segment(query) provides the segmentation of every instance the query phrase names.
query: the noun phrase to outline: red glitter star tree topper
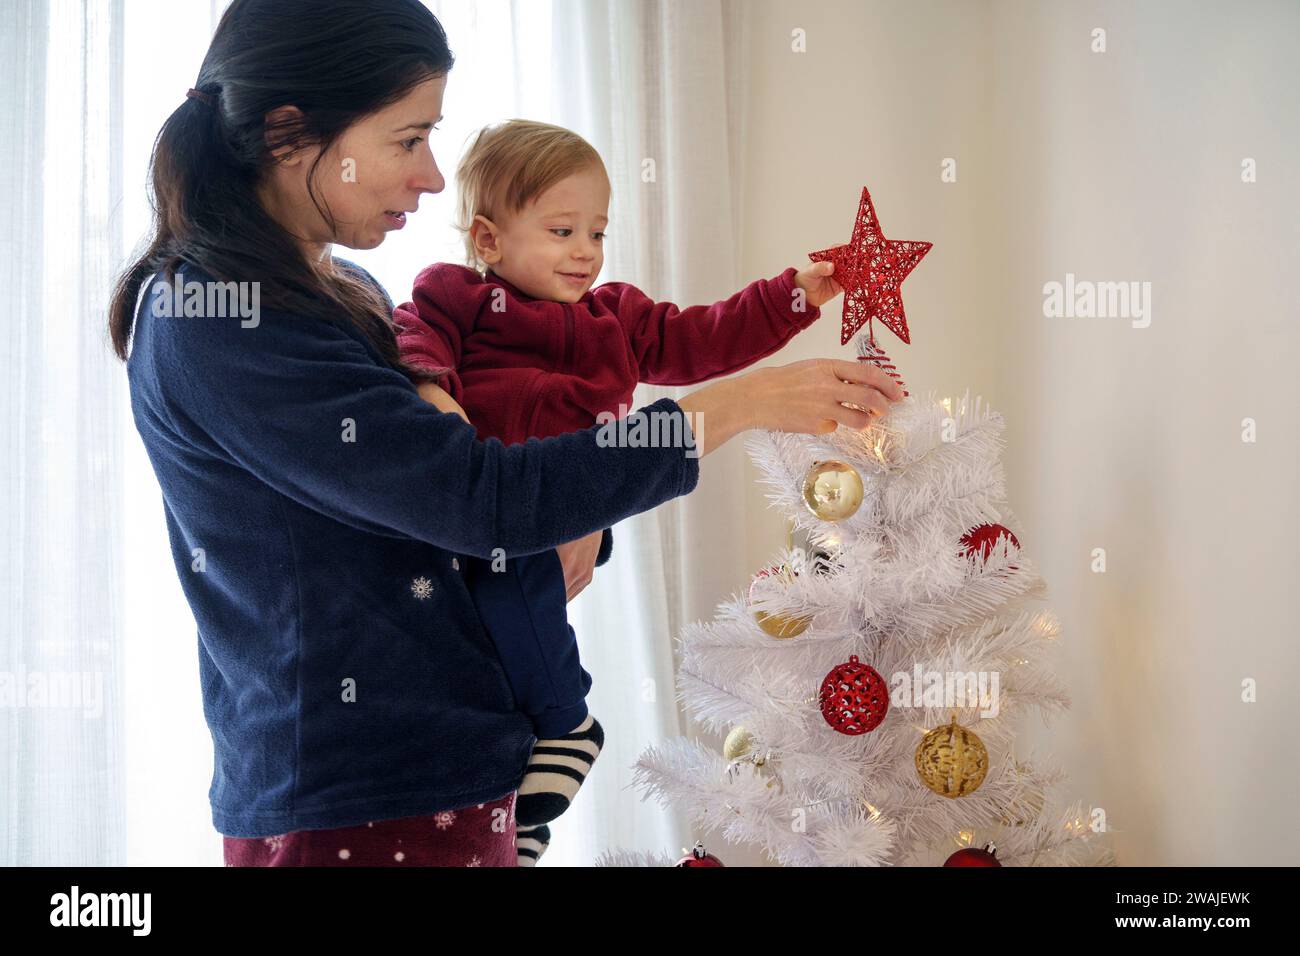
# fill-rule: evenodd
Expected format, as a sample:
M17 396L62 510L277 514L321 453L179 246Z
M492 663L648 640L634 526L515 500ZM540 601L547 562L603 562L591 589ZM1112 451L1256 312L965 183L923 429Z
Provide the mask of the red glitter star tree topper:
M911 344L901 293L901 283L933 246L930 242L886 239L883 235L868 189L864 186L851 241L847 244L808 254L811 261L830 261L834 263L833 277L845 291L841 344L845 344L865 324L868 328L870 344L875 347L872 319L877 318L904 342Z

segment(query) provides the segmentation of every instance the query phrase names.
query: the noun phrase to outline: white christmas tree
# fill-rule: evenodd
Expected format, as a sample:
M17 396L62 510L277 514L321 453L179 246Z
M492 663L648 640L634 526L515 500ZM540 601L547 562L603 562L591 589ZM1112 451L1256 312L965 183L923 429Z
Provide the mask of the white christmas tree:
M677 697L694 720L728 738L722 754L690 738L649 746L635 765L635 783L644 795L685 809L711 853L726 859L724 842L756 844L781 865L941 865L957 852L953 865L1113 865L1101 812L1055 802L1063 776L1059 768L1013 755L1017 722L1028 713L1048 719L1068 707L1068 699L1048 660L1061 635L1058 621L1041 604L1046 588L1019 543L1025 538L1004 500L1002 417L968 394L959 400L908 396L865 431L842 428L822 437L760 432L746 443L775 504L786 512L810 547L784 549L776 567L757 576L749 593L723 602L714 621L689 625L682 635ZM666 857L617 851L601 857L602 865L663 865ZM858 339L859 357L895 371L865 334Z

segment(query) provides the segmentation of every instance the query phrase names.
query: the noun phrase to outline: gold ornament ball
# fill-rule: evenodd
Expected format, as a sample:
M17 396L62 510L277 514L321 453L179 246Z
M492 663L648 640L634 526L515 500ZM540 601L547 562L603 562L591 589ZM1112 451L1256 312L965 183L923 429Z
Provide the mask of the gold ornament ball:
M988 771L988 753L984 744L974 732L958 724L954 715L950 724L936 728L925 734L915 752L915 767L923 783L935 793L948 798L957 798L974 792L982 783Z
M724 743L723 753L726 760L730 762L738 759L749 753L753 742L753 736L742 726L737 726L730 731Z
M811 625L811 616L791 616L780 614L770 614L756 609L754 613L757 624L769 636L780 639L792 638L801 634ZM751 584L750 593L751 604L755 598L754 588L764 579L771 578L782 584L788 585L792 582L797 573L785 564L778 568L771 568L759 573Z
M799 635L807 630L811 619L806 617L790 617L774 614L770 615L760 611L755 611L755 618L760 628L770 636L780 639L788 639Z
M852 466L842 461L832 460L815 462L805 476L803 487L803 500L810 512L820 519L833 522L843 520L855 514L863 501L864 489L860 475Z

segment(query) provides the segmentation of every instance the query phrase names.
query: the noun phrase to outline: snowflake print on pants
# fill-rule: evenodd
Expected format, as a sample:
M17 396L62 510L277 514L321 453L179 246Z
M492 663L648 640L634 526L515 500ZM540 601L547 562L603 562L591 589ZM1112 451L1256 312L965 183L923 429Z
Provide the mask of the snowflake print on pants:
M295 831L271 837L248 838L224 837L225 862L229 866L454 866L493 867L517 865L515 810L513 792L497 800L424 815L376 821L343 828Z

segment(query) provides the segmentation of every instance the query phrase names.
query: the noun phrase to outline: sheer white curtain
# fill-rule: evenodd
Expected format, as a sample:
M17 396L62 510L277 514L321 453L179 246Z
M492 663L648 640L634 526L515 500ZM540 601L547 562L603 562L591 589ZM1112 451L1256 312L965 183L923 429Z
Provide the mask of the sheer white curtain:
M713 302L740 288L743 112L749 14L744 3L726 0L556 0L553 32L553 122L575 129L591 141L606 161L613 187L603 280L631 281L654 298L684 305ZM737 539L746 525L743 509L744 455L736 442L709 457L695 493L618 525L613 557L569 608L585 664L594 679L588 705L606 728L606 748L574 806L554 824L552 846L540 865L586 865L607 849L673 851L691 842L687 820L630 790L633 764L645 745L688 730L674 698L674 640L684 622L709 616L716 602L748 576ZM636 405L689 391L641 386Z
M5 519L0 687L0 864L221 864L207 801L213 756L199 693L195 625L171 564L159 489L131 420L124 371L111 354L104 328L111 281L149 225L145 182L153 137L192 81L227 0L12 0L4 5L0 46L0 243L12 316L5 329L6 384L0 392ZM434 148L450 181L444 194L425 197L407 229L370 253L336 252L366 264L401 302L421 266L460 255L451 224L454 166L467 134L485 123L522 114L571 126L589 138L605 157L615 186L605 279L623 279L683 304L725 297L737 287L740 101L734 85L745 22L739 2L448 1L427 3L442 20L457 58ZM595 683L591 706L610 732L605 753L576 807L561 820L545 864L585 864L611 846L661 850L688 843L684 822L626 790L631 765L646 742L682 731L674 701L672 640L684 621L707 615L716 599L747 575L726 536L743 527L740 499L726 491L741 479L743 457L735 447L710 458L697 494L619 526L614 558L570 609ZM642 388L640 403L670 392ZM645 160L654 160L654 180L644 180Z
M4 329L4 383L0 388L0 507L4 515L0 605L0 865L121 864L124 860L124 763L122 723L122 470L117 448L125 423L120 405L105 399L114 393L118 372L106 344L105 307L119 248L120 223L113 214L121 194L120 129L122 102L123 0L8 0L0 14L0 258L7 313Z
M118 452L124 474L124 696L122 704L126 757L126 864L131 865L222 865L221 839L212 826L207 796L213 768L212 743L203 715L198 670L197 627L179 584L168 544L160 489L132 421L124 369L119 375L117 396L126 424ZM124 236L120 257L124 263L129 249L145 238L151 221L146 189L152 142L165 119L183 102L185 91L194 83L212 35L229 0L132 0L126 3L123 138L117 153L123 157L125 178L120 204Z

